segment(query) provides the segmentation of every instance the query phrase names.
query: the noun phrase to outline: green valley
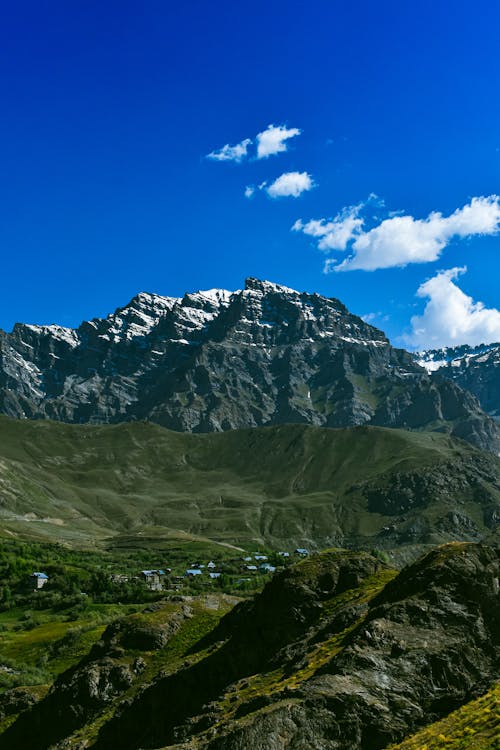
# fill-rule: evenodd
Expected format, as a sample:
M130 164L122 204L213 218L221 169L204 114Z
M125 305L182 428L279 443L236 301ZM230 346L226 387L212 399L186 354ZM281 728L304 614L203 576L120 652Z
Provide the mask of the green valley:
M176 433L146 422L92 426L0 418L0 515L3 534L16 538L64 542L84 548L117 549L191 543L212 546L264 545L276 549L300 546L319 548L331 545L401 549L459 539L493 538L500 514L500 461L444 434L371 427L330 429L298 424L206 434Z

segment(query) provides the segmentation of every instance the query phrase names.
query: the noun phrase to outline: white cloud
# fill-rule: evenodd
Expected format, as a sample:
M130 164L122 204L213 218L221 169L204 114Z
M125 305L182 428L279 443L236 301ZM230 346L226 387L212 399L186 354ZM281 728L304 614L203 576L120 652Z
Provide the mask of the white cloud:
M298 197L304 192L311 190L315 185L310 175L306 172L293 172L288 172L284 173L265 189L270 198L293 197Z
M371 312L361 316L361 319L365 322L369 324L374 324L377 320L380 322L386 322L390 319L388 315L379 311L377 312Z
M311 190L316 186L311 176L306 172L288 172L281 175L269 185L266 180L255 186L251 185L246 187L244 193L247 198L252 198L257 190L266 192L270 198L275 199L286 197L298 197L304 192Z
M331 259L325 264L325 270L343 271L360 269L367 270L405 266L411 263L423 263L437 260L448 243L455 237L461 238L477 235L494 235L500 230L500 196L494 195L485 197L473 197L470 202L446 218L440 212L432 212L426 219L416 219L410 215L392 215L368 230L364 229L365 222L359 217L359 213L367 204L345 209L333 221L315 220L306 223L296 222L293 228L315 237L319 237L318 247L323 250L345 250L350 242L351 253L341 264Z
M460 275L466 272L466 267L456 267L438 273L419 287L417 296L428 299L422 315L412 317L411 322L412 330L410 334L403 337L405 343L418 349L437 348L462 344L476 345L500 340L500 311L494 308L486 308L482 302L476 302L462 291L454 282Z
M208 154L206 158L216 161L233 161L239 163L247 157L248 148L252 141L251 139L247 138L233 146L227 144L218 150L215 150Z
M359 218L359 213L364 204L345 208L333 219L329 221L323 219L317 220L313 219L305 223L300 219L296 221L292 227L292 231L301 231L305 234L319 239L318 248L325 251L334 250L344 251L349 243L361 229L364 222L362 218Z
M293 137L300 135L302 131L297 128L287 128L283 125L275 126L270 124L267 129L261 132L256 136L257 146L257 159L267 158L272 155L287 151L287 145L286 141Z

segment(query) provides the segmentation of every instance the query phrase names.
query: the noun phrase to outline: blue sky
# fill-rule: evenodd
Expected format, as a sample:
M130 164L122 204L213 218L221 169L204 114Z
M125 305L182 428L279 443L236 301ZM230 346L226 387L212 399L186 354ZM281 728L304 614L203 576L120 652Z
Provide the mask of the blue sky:
M240 288L247 274L341 299L355 313L368 316L398 343L416 346L500 338L499 269L500 118L498 34L500 11L492 2L336 2L210 2L32 2L4 6L0 31L1 160L0 183L0 239L2 256L0 326L9 331L15 321L77 325L83 319L107 314L142 290L171 295L208 287ZM348 218L362 220L343 248L326 252L318 247L332 219L337 226ZM281 142L284 150L257 158L258 136L271 125L301 132ZM252 141L240 162L205 157L246 140ZM284 192L313 184L296 197ZM356 257L339 272L334 269L348 257ZM255 187L251 198L244 196L247 186Z

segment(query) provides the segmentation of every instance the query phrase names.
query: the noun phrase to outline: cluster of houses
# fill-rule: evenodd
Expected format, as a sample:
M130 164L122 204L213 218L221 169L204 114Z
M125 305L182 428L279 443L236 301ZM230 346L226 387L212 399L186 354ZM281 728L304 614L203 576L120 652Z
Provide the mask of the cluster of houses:
M154 591L163 589L162 576L168 576L168 588L178 589L186 579L190 581L199 580L208 582L218 579L224 572L227 564L223 562L218 564L211 560L207 563L194 562L185 570L183 575L173 577L171 569L159 570L146 570L141 572L142 579L148 588ZM255 553L238 559L228 561L231 565L238 564L240 571L249 574L273 574L278 567L270 563L267 555L260 553ZM309 551L305 548L298 548L294 550L294 554L300 557L308 557ZM283 563L291 557L291 552L281 551L276 554L283 559Z
M197 562L191 564L185 571L183 575L172 575L172 568L142 570L139 576L130 576L122 574L111 574L112 583L123 584L133 580L141 580L150 591L161 591L165 588L163 580L168 579L167 588L177 590L182 587L182 583L186 580L204 580L209 582L220 578L225 568L225 563L218 564L211 560L205 564ZM240 571L249 574L272 574L277 570L276 566L270 563L267 555L260 553L255 553L236 560L227 561L232 564L238 564ZM35 592L45 586L49 579L47 573L36 571L29 576ZM298 548L294 550L294 554L300 557L308 557L309 551L304 548ZM291 552L281 551L276 554L285 561L291 557Z

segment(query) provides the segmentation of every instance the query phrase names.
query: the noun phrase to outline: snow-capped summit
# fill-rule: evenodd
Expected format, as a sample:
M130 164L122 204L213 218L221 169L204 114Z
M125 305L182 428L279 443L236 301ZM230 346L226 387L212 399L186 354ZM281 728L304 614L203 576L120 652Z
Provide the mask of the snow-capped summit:
M473 347L466 345L414 353L417 361L430 372L434 372L455 382L472 393L477 397L485 411L498 420L500 419L500 342L486 344L481 344Z
M369 424L422 428L428 425L451 431L486 448L497 444L496 426L482 412L474 398L449 381L438 382L429 376L408 352L393 348L383 332L350 313L340 300L294 290L269 281L248 278L243 290L212 289L186 293L180 298L140 292L129 303L105 317L84 322L75 330L52 326L16 325L10 334L0 332L0 410L13 416L61 419L70 422L114 422L135 419L149 419L176 430L209 431L290 422L297 422L336 427Z
M483 355L492 350L500 348L500 343L495 343L485 344L483 343L475 346L471 346L466 344L450 347L420 351L415 352L415 357L418 363L430 372L433 372L450 364L455 367L459 367L463 363L467 363L479 356Z
M245 287L244 291L248 291L259 292L263 294L272 293L283 294L281 293L296 295L300 293L286 286L263 280L260 280L254 277L247 277L245 280Z

